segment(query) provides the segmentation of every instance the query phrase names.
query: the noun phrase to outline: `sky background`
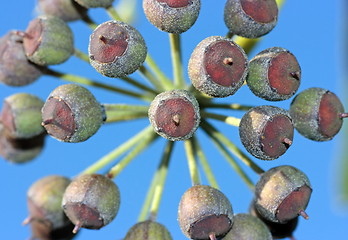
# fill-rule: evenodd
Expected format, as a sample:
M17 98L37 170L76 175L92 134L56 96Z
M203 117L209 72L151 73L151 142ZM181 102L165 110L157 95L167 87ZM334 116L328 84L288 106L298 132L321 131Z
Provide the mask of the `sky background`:
M287 1L280 13L278 24L248 56L252 57L264 49L275 46L287 48L297 57L302 69L302 79L300 91L310 87L319 87L329 89L343 99L344 94L343 81L343 15L345 11L344 0L321 0L313 1L293 0ZM38 179L51 174L56 174L73 177L149 124L147 118L126 123L109 124L102 127L97 134L85 142L76 144L62 143L50 137L46 137L46 145L39 157L28 163L20 165L12 164L0 159L0 185L1 239L25 240L30 236L30 228L20 224L27 217L26 190ZM293 165L306 173L312 183L313 193L307 211L310 217L308 221L301 219L295 234L296 239L339 239L346 235L348 216L347 206L342 205L339 180L341 166L340 149L348 147L341 144L344 136L341 131L331 142L311 142L295 132L294 143L285 155L276 160L268 162L255 160L262 168L267 169L280 165ZM81 240L98 239L122 239L130 227L136 223L140 210L153 174L160 160L165 141L158 139L154 144L132 162L115 180L121 191L121 207L118 215L112 223L100 230L82 230L75 239ZM175 147L166 185L157 220L168 228L174 240L185 239L179 228L177 221L177 208L181 196L191 185L183 144L178 142ZM201 142L221 189L231 201L235 213L247 212L252 195L247 187L208 140L203 132L199 130L197 135ZM204 38L214 35L224 35L228 32L223 21L224 0L202 0L202 9L196 24L187 32L182 35L183 60L185 69L192 50ZM147 21L141 7L141 1L137 0L138 6L138 16L134 25L144 37L149 51L165 72L171 77L171 63L167 33L159 31ZM13 29L25 30L29 21L36 16L35 0L20 0L3 2L0 12L0 37ZM33 93L45 100L54 88L67 82L44 76L29 86L17 88L0 85L0 100L17 92ZM72 56L66 63L51 68L88 77L107 83L132 89L117 79L109 79L98 74L92 67ZM238 103L252 105L261 105L270 104L288 109L292 99L281 102L269 103L254 96L246 86L234 95L218 101L226 103ZM76 47L87 53L88 41L91 30L82 22L75 22L70 24L75 34ZM128 97L88 87L101 103L143 103ZM211 122L241 147L238 135L238 129L212 120ZM109 19L103 8L89 11L95 22L101 23ZM243 166L255 183L259 176ZM147 84L136 72L131 76ZM243 112L227 112L234 116L241 117Z

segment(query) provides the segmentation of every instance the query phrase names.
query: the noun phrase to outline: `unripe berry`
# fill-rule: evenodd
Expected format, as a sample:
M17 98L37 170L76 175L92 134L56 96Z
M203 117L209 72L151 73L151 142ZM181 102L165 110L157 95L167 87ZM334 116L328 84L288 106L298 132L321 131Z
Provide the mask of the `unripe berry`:
M240 122L239 129L239 133L241 141L248 152L257 158L264 160L272 160L277 158L284 154L291 145L293 140L294 130L292 120L289 114L286 110L273 106L259 106L251 109L246 113L245 113Z
M75 84L66 84L58 87L51 92L42 109L42 124L46 129L48 134L61 141L68 142L81 142L86 140L97 132L104 120L104 112L101 105L97 101L91 92L82 86Z
M23 37L20 32L16 31L10 31L0 39L0 82L10 86L22 86L27 85L33 82L40 77L42 73L39 67L33 63L29 62L25 54L23 46Z
M132 73L138 69L144 63L147 53L147 48L144 40L140 33L133 27L123 22L111 20L100 24L93 32L90 37L89 48L89 56L91 65L100 73L108 77L123 77Z
M41 124L42 119L41 114L41 109L45 103L41 99L34 95L25 93L16 93L4 99L2 110L0 116L1 121L6 129L8 135L13 138L26 138L26 139L34 137L44 132L44 129Z
M226 97L235 93L243 84L247 74L248 64L248 59L243 49L231 40L218 36L212 36L205 39L198 44L191 55L188 66L188 70L189 76L194 87L198 90L212 97Z
M232 227L225 237L222 238L222 240L271 240L273 239L271 234L269 230L265 224L259 219L256 217L249 214L245 214L241 213L235 215Z
M77 3L86 8L99 8L97 7L107 8L113 5L114 0L75 0Z
M301 76L301 69L294 55L284 48L272 47L257 54L249 63L249 72L246 80L249 87L254 94L259 97L269 101L279 101L288 99L294 95L299 88Z
M199 125L200 121L200 116L198 103L194 96L189 92L185 90L172 90L157 95L150 105L149 112L148 110L149 119L156 133L165 138L172 141L185 140L191 138L197 129Z
M25 34L23 42L26 55L30 61L42 66L53 65L62 63L66 61L74 52L73 34L70 28L64 21L57 17L49 16L40 16L30 22Z
M200 11L201 4L200 0L143 0L143 8L146 16L150 23L152 24L160 30L165 32L179 34L185 32L193 26L197 19Z
M275 0L227 0L224 11L224 20L226 25L231 33L247 38L257 38L262 36L270 32L275 26L277 22L278 18L278 8L277 4Z
M169 232L166 228L166 227L159 223L149 220L141 222L140 222L131 227L127 233L125 238L123 239L126 240L172 240L172 238Z
M343 122L343 118L347 117L348 113L344 113L344 108L340 100L335 94L328 90L320 88L309 88L299 93L292 101L289 112L293 119L296 130L305 137L315 141L327 141L332 139L341 129Z
M39 11L46 15L54 16L60 18L65 21L73 21L78 20L82 17L80 13L84 13L87 10L81 6L76 2L73 0L39 0L38 3Z
M75 225L73 232L76 233L80 228L99 229L108 224L114 219L118 211L120 203L120 194L117 185L110 179L104 175L96 174L85 174L76 178L70 183L65 192L63 197L62 204L64 211L68 217Z
M178 211L178 220L182 231L188 238L197 240L210 239L212 240L225 235L232 227L233 219L233 210L230 202L224 194L218 190L212 187L203 185L197 185L188 189L181 198Z
M307 176L303 172L296 168L291 166L285 165L273 168L263 173L255 187L255 207L262 217L272 222L285 223L295 218L300 215L307 219L308 219L308 215L304 212L308 204L312 191L311 185Z

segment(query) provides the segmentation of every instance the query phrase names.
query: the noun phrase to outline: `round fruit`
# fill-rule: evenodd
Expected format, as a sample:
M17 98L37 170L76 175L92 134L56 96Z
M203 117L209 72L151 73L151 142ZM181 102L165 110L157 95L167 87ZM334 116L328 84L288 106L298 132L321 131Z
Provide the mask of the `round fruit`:
M86 8L99 8L97 7L107 8L113 5L114 0L75 0L77 3Z
M240 122L239 131L240 139L247 151L255 157L264 160L273 160L283 155L292 144L294 132L292 120L289 114L286 110L273 106L264 106L266 105L252 108L246 113L245 113Z
M127 233L125 238L123 239L126 240L172 240L172 238L169 232L166 228L166 227L159 223L149 220L141 222L140 222L131 227Z

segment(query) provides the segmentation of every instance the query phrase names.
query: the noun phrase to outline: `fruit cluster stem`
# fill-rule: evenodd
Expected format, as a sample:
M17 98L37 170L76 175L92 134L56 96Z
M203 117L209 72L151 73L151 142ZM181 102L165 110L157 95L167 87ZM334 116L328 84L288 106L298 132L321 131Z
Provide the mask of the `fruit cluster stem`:
M175 88L184 89L186 86L183 73L183 69L181 51L181 36L182 35L178 34L169 33L170 44L173 70L173 75Z
M195 157L195 154L193 146L193 142L190 138L189 140L185 140L184 144L187 158L188 162L189 170L192 183L193 187L195 185L199 185L201 181L200 181L198 169L197 164Z
M222 115L213 113L205 112L206 111L201 111L201 116L206 118L210 118L221 121L225 122L227 124L237 127L239 127L240 121L240 119L235 117Z
M225 109L234 110L243 111L247 111L254 107L254 106L245 105L237 104L238 103L230 104L219 103L209 102L204 102L201 104L200 102L200 106L203 108L208 108Z
M111 18L117 21L122 21L121 17L120 17L115 8L111 5L112 6L110 6L107 8L106 9L107 12Z

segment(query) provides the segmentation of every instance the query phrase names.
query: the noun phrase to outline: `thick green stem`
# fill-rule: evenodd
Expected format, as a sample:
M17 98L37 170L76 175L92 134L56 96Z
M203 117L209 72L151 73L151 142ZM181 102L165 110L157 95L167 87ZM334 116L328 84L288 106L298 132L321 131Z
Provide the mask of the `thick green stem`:
M122 21L121 17L120 17L115 8L111 5L110 7L106 8L107 13L108 13L111 18L117 21Z
M152 126L149 126L143 130L136 135L131 138L100 159L83 171L81 174L89 174L94 173L105 167L107 165L111 163L115 159L127 151L132 147L143 140L144 138L145 137L153 133L153 129Z
M101 104L104 108L106 116L107 117L105 122L107 123L111 123L121 121L131 120L148 117L148 106L140 105L119 104Z
M189 170L192 183L193 187L194 185L198 185L200 184L200 180L199 175L197 164L195 157L195 154L193 150L193 144L192 140L188 139L190 140L185 140L184 145L185 145L185 149L188 162Z
M205 112L206 111L201 111L201 116L206 118L210 118L221 121L225 122L227 124L237 127L239 127L240 121L240 119L235 117L222 115L213 113Z
M154 75L153 75L151 71L150 71L143 65L138 69L138 73L144 78L150 82L158 91L162 91L166 89L165 88L159 78L158 78Z
M177 34L169 33L170 42L173 71L173 75L175 87L178 88L184 89L186 86L184 78L181 51L181 41L180 34Z
M200 104L200 107L203 108L210 108L225 109L236 110L243 111L247 111L253 107L253 106L237 104L230 104L216 103L210 102L206 101L208 102L203 102L203 104Z
M148 113L146 112L138 112L126 111L122 111L116 114L111 114L107 115L107 119L106 119L105 123L113 123L117 122L124 121L134 120L142 118L146 118L148 117Z

